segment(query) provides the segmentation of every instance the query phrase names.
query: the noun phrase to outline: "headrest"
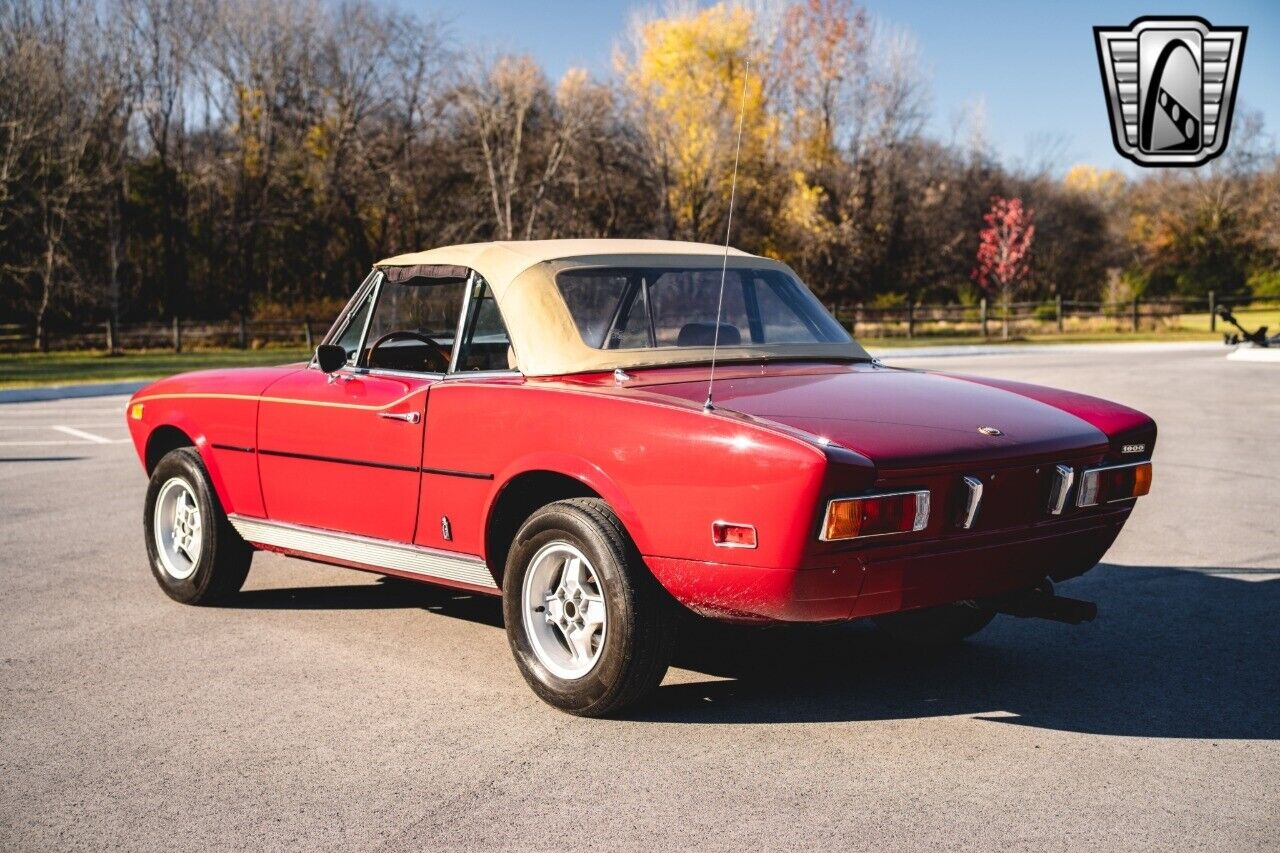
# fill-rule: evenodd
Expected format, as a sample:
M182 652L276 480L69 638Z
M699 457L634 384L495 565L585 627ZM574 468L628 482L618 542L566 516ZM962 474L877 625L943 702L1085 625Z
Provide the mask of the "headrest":
M684 347L712 346L715 344L716 324L709 322L692 322L682 326L677 339L677 346ZM741 335L737 327L731 324L721 323L719 327L719 345L734 346L741 344Z

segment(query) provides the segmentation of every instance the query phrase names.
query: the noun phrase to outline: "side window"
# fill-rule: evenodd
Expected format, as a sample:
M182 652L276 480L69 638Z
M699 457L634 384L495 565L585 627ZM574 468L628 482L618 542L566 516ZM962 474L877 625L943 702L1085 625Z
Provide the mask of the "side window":
M592 269L568 270L557 274L557 284L585 343L596 348L607 348L604 340L621 300L628 289L628 276L624 273L614 273Z
M629 308L624 307L625 315L619 322L612 335L605 343L604 349L625 349L650 347L655 345L651 332L649 295L650 289L647 282L642 279L639 286L632 291L632 300Z
M472 299L468 307L468 317L465 325L463 341L456 368L457 372L501 370L514 369L515 365L508 332L488 283L480 278L476 283Z
M457 322L466 285L464 280L416 277L396 283L385 279L380 287L360 364L365 367L417 372L442 373L447 371L453 348Z

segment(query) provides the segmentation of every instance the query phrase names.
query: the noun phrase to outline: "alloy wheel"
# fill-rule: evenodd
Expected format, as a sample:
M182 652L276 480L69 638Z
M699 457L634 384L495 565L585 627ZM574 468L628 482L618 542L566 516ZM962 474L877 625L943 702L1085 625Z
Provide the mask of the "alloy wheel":
M600 576L582 551L567 542L555 541L543 546L531 559L522 588L522 615L528 639L537 658L554 675L565 680L576 680L588 674L599 660L604 644L607 627L607 610Z

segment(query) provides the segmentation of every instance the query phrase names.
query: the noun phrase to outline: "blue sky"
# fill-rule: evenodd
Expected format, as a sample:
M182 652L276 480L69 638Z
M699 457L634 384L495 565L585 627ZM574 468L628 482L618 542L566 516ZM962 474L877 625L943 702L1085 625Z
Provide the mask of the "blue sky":
M933 134L946 139L951 136L954 117L976 102L985 106L987 138L1006 163L1036 157L1046 148L1057 148L1064 166L1081 161L1132 172L1135 168L1113 150L1092 35L1093 25L1124 25L1144 14L1197 14L1218 25L1247 25L1249 29L1237 107L1262 112L1270 135L1280 134L1280 0L1246 0L1170 6L1094 0L1060 4L996 1L977 3L864 0L872 16L913 33L931 81ZM610 76L612 44L624 30L632 9L653 4L623 0L534 0L514 3L497 0L401 0L403 7L445 16L458 39L469 45L484 45L487 50L529 53L555 78L574 65L584 67L598 76Z

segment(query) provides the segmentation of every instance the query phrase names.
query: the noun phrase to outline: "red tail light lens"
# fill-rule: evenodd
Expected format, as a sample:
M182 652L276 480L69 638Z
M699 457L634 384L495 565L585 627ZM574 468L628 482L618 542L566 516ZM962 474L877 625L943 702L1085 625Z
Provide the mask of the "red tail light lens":
M757 547L757 535L755 526L721 521L714 521L713 525L712 538L715 545L721 547L753 549Z
M1119 500L1139 497L1149 493L1152 480L1152 467L1150 461L1124 465L1090 469L1082 472L1076 504L1080 507L1095 506Z
M930 509L930 494L928 490L917 491L831 500L828 505L821 536L824 542L923 530L928 521Z

